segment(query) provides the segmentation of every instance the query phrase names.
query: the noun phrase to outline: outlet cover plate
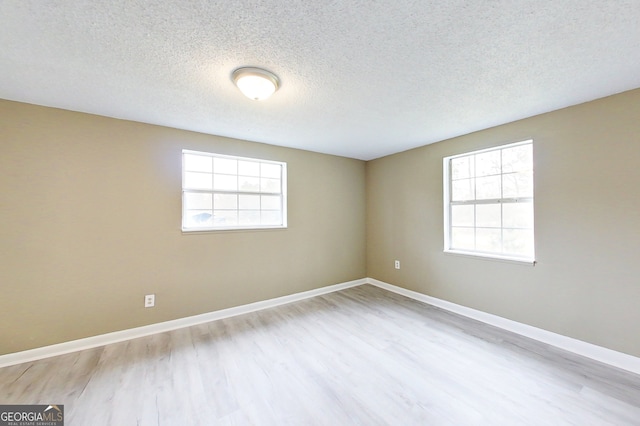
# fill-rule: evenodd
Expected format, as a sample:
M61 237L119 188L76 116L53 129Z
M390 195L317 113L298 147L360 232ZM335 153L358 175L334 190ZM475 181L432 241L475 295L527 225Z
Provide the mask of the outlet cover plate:
M144 307L147 308L156 306L155 305L155 294L148 294L150 295L145 295L144 303Z

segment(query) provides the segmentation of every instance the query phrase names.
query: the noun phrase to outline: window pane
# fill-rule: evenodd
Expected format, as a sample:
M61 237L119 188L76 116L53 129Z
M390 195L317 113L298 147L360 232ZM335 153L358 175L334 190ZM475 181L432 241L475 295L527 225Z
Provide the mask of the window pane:
M213 204L212 194L208 193L184 193L184 208L187 210L193 210L197 209L206 210L210 210L213 208Z
M504 251L512 254L530 257L534 257L533 230L520 230L504 229Z
M476 199L480 200L483 199L497 199L501 198L501 179L500 174L496 176L491 176L479 178L476 179Z
M239 195L239 209L244 210L260 210L260 195Z
M531 144L528 144L502 150L502 172L504 173L520 171L529 171L533 169L533 150Z
M238 212L234 210L214 210L214 224L216 227L233 226L238 226Z
M511 173L502 175L503 185L503 198L533 197L533 177L532 172L521 172L517 173Z
M212 175L207 173L190 172L186 172L184 176L184 188L189 189L212 189Z
M279 211L264 211L264 209L261 213L261 224L266 225L281 225L282 223L282 219L281 212Z
M451 179L455 180L474 177L473 163L473 156L467 156L465 157L455 158L451 160Z
M474 227L474 205L453 205L451 208L451 226L463 226Z
M268 179L262 178L261 180L261 184L260 191L263 192L267 192L278 193L281 191L280 186L280 179Z
M506 228L533 228L533 203L524 202L522 203L507 203L503 204L503 226Z
M476 250L480 251L496 253L501 253L501 242L502 229L482 228L476 228Z
M276 164L262 163L261 164L261 177L273 178L277 178L277 179L281 178L281 166Z
M253 176L260 177L260 163L251 161L238 161L238 174L246 176Z
M240 210L239 213L239 225L245 226L248 225L260 225L260 210Z
M475 155L476 176L483 176L499 174L501 171L501 163L500 150L496 151L492 151L479 154Z
M237 174L237 165L238 161L233 159L219 158L214 158L214 172L218 174Z
M474 228L466 228L452 227L451 238L451 248L455 249L466 250L475 250L474 235Z
M262 197L261 195L261 209L264 210L280 210L281 208L281 197L279 196L267 196L263 195Z
M184 154L184 167L186 171L190 171L207 172L211 173L212 171L213 158L209 156L198 155L188 154Z
M226 175L214 174L214 189L219 190L237 191L237 176L231 175Z
M213 225L212 214L212 210L185 210L186 224L189 227L204 227Z
M260 179L257 177L250 177L238 176L239 186L238 190L249 192L260 192Z
M460 180L451 182L452 188L451 187L452 192L452 201L459 201L474 200L474 179L462 179Z
M217 210L237 210L238 201L237 200L238 196L234 194L214 194L214 208Z
M493 227L497 228L501 227L501 204L477 204L476 207L476 226L479 227L489 228Z

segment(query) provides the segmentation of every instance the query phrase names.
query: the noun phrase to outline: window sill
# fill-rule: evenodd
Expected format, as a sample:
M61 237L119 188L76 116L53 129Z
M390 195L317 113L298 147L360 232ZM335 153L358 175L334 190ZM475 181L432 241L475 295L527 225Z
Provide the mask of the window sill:
M209 233L232 232L245 232L264 231L285 230L289 227L285 226L264 226L260 227L239 227L217 228L206 228L196 229L182 228L182 234L204 234Z
M525 265L535 266L537 262L533 259L529 258L523 258L504 256L495 255L479 253L463 251L459 250L443 250L444 254L449 255L465 257L480 260L491 261L495 261Z

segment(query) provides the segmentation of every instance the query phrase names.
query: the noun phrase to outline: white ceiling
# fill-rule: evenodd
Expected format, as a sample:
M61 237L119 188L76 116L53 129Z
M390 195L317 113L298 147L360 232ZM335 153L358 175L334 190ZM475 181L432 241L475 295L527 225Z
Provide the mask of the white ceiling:
M308 0L172 1L128 0L0 0L0 98L14 100L367 160L616 93L640 87L640 0L395 0L391 1L357 0L312 1ZM283 82L281 88L269 101L257 102L245 98L230 81L230 73L239 66L261 66L275 72Z

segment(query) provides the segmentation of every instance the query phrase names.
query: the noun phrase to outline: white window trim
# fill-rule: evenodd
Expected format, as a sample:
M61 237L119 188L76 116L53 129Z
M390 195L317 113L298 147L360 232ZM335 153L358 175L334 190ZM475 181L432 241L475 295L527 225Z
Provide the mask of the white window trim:
M181 187L182 194L181 199L182 204L181 209L181 229L183 233L204 233L234 231L252 231L285 229L288 227L287 216L287 163L285 162L238 156L219 154L215 153L183 149L181 155L182 168L181 173L181 178L182 182ZM239 225L220 227L210 227L184 228L185 201L184 200L185 192L201 192L203 193L226 192L224 191L185 189L184 184L185 169L184 160L184 154L191 154L204 156L208 156L214 158L224 158L243 161L249 161L262 163L273 164L281 166L281 203L282 225ZM241 195L264 194L259 192L233 191L227 192Z
M494 147L448 156L443 158L443 197L444 201L443 205L444 227L444 248L443 252L446 254L458 255L466 257L488 260L493 260L533 265L536 265L535 254L535 239L534 242L534 256L532 257L503 255L494 253L489 253L478 251L468 251L450 248L451 244L451 189L450 166L450 160L454 158L479 154L505 148L509 148L533 143L533 139L529 139L519 142L500 145ZM486 202L495 202L495 200L483 200L479 202L475 201L472 204L478 204ZM527 200L532 200L535 204L534 197L527 197ZM534 239L535 237L535 217L534 219ZM514 198L513 201L517 202L518 198Z

